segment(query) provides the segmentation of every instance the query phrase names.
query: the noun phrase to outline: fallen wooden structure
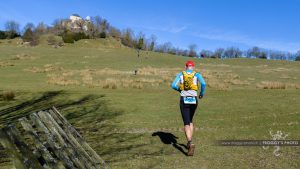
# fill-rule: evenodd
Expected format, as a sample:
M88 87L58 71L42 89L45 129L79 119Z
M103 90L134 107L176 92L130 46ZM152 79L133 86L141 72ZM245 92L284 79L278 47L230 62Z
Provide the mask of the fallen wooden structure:
M20 118L16 123L8 125L0 131L0 142L5 149L13 158L13 163L15 168L23 168L42 169L46 168L61 169L91 169L106 168L105 163L97 154L86 142L70 123L65 119L55 107L50 108L50 109L30 114L29 116Z

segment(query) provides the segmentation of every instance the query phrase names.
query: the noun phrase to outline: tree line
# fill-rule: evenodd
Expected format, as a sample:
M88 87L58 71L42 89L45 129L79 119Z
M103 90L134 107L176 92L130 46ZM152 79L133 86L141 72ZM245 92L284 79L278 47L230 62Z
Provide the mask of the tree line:
M152 51L190 57L205 58L238 58L242 57L253 58L267 59L290 60L300 60L300 50L295 53L277 51L260 48L255 46L245 51L243 51L236 47L218 48L213 51L209 50L201 50L199 53L196 44L192 44L188 46L188 49L184 49L173 46L171 42L168 42L160 44L157 43L157 38L154 34L147 38L145 34L140 31L137 35L132 29L128 28L121 30L113 26L105 19L99 16L93 16L87 21L83 19L75 22L76 29L72 29L69 24L68 19L55 19L51 27L41 22L36 25L32 23L27 23L20 31L20 24L15 21L7 21L4 26L5 30L4 31L0 30L0 39L12 39L20 36L24 42L28 42L33 46L38 45L39 41L39 36L45 34L51 34L61 36L64 43L73 43L81 39L92 39L112 37L120 41L123 45L140 50ZM48 43L51 44L64 45L56 42L53 37L49 36Z

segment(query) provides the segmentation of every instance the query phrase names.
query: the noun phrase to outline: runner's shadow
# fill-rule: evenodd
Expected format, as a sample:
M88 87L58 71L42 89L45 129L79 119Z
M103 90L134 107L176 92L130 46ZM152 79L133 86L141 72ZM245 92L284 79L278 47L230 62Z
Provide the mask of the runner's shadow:
M185 155L187 156L187 153L183 150L182 146L183 147L186 149L187 149L186 145L177 143L177 141L178 137L177 137L171 133L164 132L158 131L153 133L152 132L152 136L159 136L160 140L165 144L170 144L175 148L181 152Z

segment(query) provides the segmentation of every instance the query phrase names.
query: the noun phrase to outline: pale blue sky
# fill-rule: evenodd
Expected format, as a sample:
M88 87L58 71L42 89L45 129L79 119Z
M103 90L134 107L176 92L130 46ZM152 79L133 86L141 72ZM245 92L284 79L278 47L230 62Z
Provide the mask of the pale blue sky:
M213 50L219 47L225 48L231 46L239 47L244 50L253 46L258 46L263 48L294 52L300 49L300 28L299 15L300 0L194 0L88 0L84 1L76 0L44 0L42 1L30 0L23 1L19 0L2 1L0 12L0 29L4 29L4 23L8 20L14 20L18 22L23 26L28 22L36 23L43 21L50 26L55 18L68 18L70 14L76 13L83 17L98 15L107 19L112 25L122 29L129 27L137 33L141 31L149 37L152 33L157 36L157 41L161 43L170 41L175 47L185 48L190 44L194 43L198 45L198 50L205 49Z

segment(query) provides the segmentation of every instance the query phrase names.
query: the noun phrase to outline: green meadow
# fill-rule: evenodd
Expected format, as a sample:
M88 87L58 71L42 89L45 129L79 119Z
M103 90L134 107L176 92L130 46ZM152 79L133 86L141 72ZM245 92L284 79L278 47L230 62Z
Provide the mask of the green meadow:
M27 47L20 44L21 40L0 40L0 47L0 126L3 127L26 115L55 105L76 129L80 132L93 149L104 159L110 168L160 168L164 169L173 168L183 169L220 168L268 168L272 169L291 168L300 168L300 146L283 146L277 152L275 147L246 146L216 146L216 140L234 139L239 140L267 140L272 138L281 131L286 140L300 140L300 62L272 60L239 58L235 59L198 59L146 51L141 51L137 58L137 51L123 46L113 38L93 40L81 40L73 44L67 44L63 47L55 48L44 43L35 47ZM196 146L195 154L192 158L185 155L186 150L184 146L186 142L179 107L179 93L173 90L170 86L177 73L184 70L185 62L190 59L196 63L196 71L201 73L207 84L204 98L200 101L194 118L195 128L193 141ZM13 157L0 146L0 168L11 168L13 164ZM5 94L11 90L15 95L13 100L5 100ZM138 70L135 76L134 70Z

